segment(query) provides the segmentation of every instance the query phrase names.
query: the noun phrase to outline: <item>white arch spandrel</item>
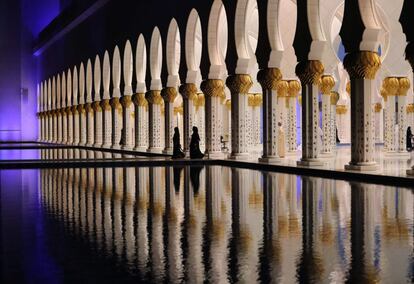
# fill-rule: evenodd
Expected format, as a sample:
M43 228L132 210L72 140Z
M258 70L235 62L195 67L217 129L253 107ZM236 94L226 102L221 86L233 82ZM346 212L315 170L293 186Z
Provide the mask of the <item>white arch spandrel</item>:
M69 103L66 90L66 77L65 72L62 72L61 79L61 85L62 103L62 107L66 107L69 106L70 103Z
M86 73L86 103L91 103L92 101L92 87L93 83L92 78L92 64L90 59L89 58L87 62Z
M61 83L60 74L58 74L56 78L56 85L57 101L57 109L60 109L62 106L62 102L61 87Z
M76 65L73 70L72 77L72 84L69 84L70 76L69 77L70 73L69 74L67 80L68 78L68 85L67 87L69 92L69 88L70 88L72 93L73 103L74 106L78 105L78 92L79 88L78 81L78 73Z
M147 67L147 53L145 39L144 37L141 33L138 38L137 43L135 61L135 68L137 85L136 88L136 93L144 93L146 92L146 88L145 79Z
M224 79L227 75L227 70L225 60L227 52L228 38L228 27L226 11L222 1L216 0L213 3L210 14L208 24L208 51L211 67L210 65L209 79Z
M118 46L115 46L112 63L112 78L113 88L112 97L117 98L121 97L120 89L121 69L121 61L120 52Z
M78 88L79 94L79 98L78 103L81 105L85 103L85 71L84 64L82 63L80 64L78 81L79 83L79 90ZM74 77L75 79L75 75L74 73Z
M96 55L94 65L94 101L98 102L102 99L100 97L101 79L102 74L101 69L101 65L99 55Z
M177 87L180 83L178 72L179 71L181 55L181 42L179 29L176 20L173 18L170 23L167 36L166 53L167 70L168 72L167 87Z
M74 106L78 103L75 104L75 99L73 98L72 89L72 82L71 71L69 68L66 73L66 89L68 100L68 106Z
M110 87L110 83L111 69L109 55L108 51L105 51L103 62L102 74L103 86L103 91L104 91L103 95L103 99L110 99L110 93L109 91Z
M153 32L152 34L150 48L150 65L151 81L151 85L150 89L153 90L161 90L162 88L161 78L162 58L162 41L160 33L158 27L155 27Z
M255 54L258 40L259 24L259 17L258 8L256 0L238 0L237 3L235 18L235 40L238 59L236 70L236 74L251 74L257 63Z
M52 79L52 83L51 87L52 87L51 91L52 101L52 110L55 110L57 105L56 102L57 102L56 89L56 83L55 76L53 76Z
M190 13L187 23L186 29L185 42L185 51L187 70L187 74L186 83L193 83L198 86L200 84L201 80L200 66L202 53L202 30L201 23L198 12L194 8Z
M133 92L132 87L133 65L133 59L132 48L131 44L129 40L127 40L125 44L123 58L123 68L124 88L124 95L132 96Z

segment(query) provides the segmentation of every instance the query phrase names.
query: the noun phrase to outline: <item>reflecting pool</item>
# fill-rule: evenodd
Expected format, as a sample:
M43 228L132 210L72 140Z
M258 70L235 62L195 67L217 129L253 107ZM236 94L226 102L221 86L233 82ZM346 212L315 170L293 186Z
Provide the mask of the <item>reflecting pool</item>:
M364 282L411 283L414 278L413 230L414 194L411 189L373 185L214 166L206 167L59 169L0 171L0 236L1 282L126 282L133 281L150 282L233 283L278 282L283 283L308 282L321 283Z

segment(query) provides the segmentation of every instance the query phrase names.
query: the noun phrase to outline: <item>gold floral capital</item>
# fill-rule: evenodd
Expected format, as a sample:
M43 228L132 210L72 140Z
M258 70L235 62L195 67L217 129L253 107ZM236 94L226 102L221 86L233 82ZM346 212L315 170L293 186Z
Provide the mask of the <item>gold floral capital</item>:
M127 108L131 106L132 102L132 97L129 95L123 95L125 96L121 97L121 103L124 108Z
M145 94L143 93L137 93L132 96L132 100L135 105L137 106L144 107L148 105L148 103L145 97Z
M249 90L253 86L253 82L251 76L246 74L238 74L230 76L226 79L226 84L232 93L243 94L248 94Z
M92 103L92 107L95 112L101 112L102 110L101 105L100 107L100 102L97 101Z
M281 80L282 78L282 74L279 68L267 68L267 69L263 69L258 72L257 79L258 81L261 85L263 89L268 90L276 90L277 86L277 82Z
M66 109L65 110L68 115L71 114L72 114L72 107L66 107Z
M225 103L225 105L227 109L227 110L231 111L231 99L227 99Z
M328 75L323 75L321 78L320 87L320 91L321 89L322 94L326 95L330 95L331 93L332 88L335 86L335 81L333 77L334 76Z
M375 76L381 65L381 61L379 56L376 52L368 51L359 51L357 52L348 53L344 59L344 67L347 71L350 77L354 79L371 79L369 80L375 79Z
M120 102L120 98L118 97L114 97L110 99L110 104L112 108L112 109L121 110L122 110L122 106Z
M161 91L161 95L165 102L173 103L176 98L178 94L177 89L174 87L166 87Z
M87 113L89 113L93 112L92 103L86 103L85 105L85 109Z
M286 97L288 92L289 86L288 82L285 80L279 80L276 87L277 92L277 96L280 97Z
M196 107L196 112L200 107L204 107L205 105L205 98L203 93L198 93L200 94L197 94L194 100L194 104L193 102L195 109Z
M219 79L209 79L202 82L200 87L203 92L206 96L213 97L225 98L225 88L224 81Z
M103 111L110 111L111 109L110 100L108 99L103 99L101 102L101 106Z
M394 77L388 77L384 79L383 84L384 89L386 90L387 96L395 96L397 93L399 89L399 82L398 78Z
M301 89L301 85L299 81L295 80L289 80L288 82L289 86L288 93L289 97L296 97L299 93Z
M410 81L409 79L405 77L401 77L400 79L399 77L399 88L397 94L399 96L406 96L408 91L410 87Z
M192 83L185 83L187 84L183 84L179 87L179 91L183 98L190 100L194 100L196 98L198 89L197 88L196 84Z
M304 61L300 62L296 65L295 72L298 77L303 85L317 85L320 83L320 79L324 71L324 67L320 60L309 60L308 61Z
M414 113L414 104L408 104L406 110L407 113Z
M338 101L339 101L340 96L339 93L334 91L335 92L331 92L330 95L330 101L331 105L336 106Z
M83 104L81 104L77 106L78 111L80 114L84 114L86 112L85 109L85 105Z
M145 95L145 97L148 102L148 103L158 105L162 105L163 103L163 99L161 96L161 91L157 90L149 90Z
M383 98L385 102L388 100L388 95L386 90L383 86L380 91L380 94Z

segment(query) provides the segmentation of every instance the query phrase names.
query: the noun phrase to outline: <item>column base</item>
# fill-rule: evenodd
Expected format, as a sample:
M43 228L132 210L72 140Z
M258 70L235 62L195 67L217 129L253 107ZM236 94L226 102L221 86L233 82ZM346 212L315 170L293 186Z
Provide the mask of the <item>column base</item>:
M356 164L351 164L345 165L345 170L350 171L361 171L359 172L366 171L375 171L379 170L379 165L375 162L373 163L366 163Z
M269 156L267 157L262 157L258 159L259 163L278 164L280 164L282 161L282 159L278 157L274 156Z
M114 144L113 146L112 144L110 148L113 149L121 149L121 146L118 144Z
M308 159L304 160L302 159L299 161L297 161L297 166L308 167L319 167L324 166L324 162L318 159Z
M124 150L128 150L129 151L133 149L133 146L131 145L122 145L121 149Z
M147 152L147 147L134 147L133 150L139 152Z
M111 146L110 144L102 144L102 146L100 147L105 148L109 148L110 150Z
M297 155L298 151L299 150L295 150L291 151L288 151L286 152L286 156L293 156Z
M173 149L169 148L167 148L163 150L162 151L163 154L172 155L173 153Z
M213 152L209 153L206 153L206 157L209 159L223 159L225 156L226 155L222 152Z
M334 158L334 156L335 156L333 152L328 152L330 153L322 153L320 154L320 158Z
M250 154L248 153L231 153L229 157L227 158L233 160L238 160L245 161L250 159Z
M406 171L406 174L410 176L414 176L414 166L413 168Z
M146 151L146 152L151 153L158 154L162 154L163 149L161 148L155 148L151 147L153 148L148 148Z

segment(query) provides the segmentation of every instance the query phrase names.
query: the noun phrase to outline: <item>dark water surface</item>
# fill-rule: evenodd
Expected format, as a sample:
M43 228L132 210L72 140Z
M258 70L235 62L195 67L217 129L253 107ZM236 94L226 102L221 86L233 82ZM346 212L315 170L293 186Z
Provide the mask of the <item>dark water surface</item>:
M290 283L333 283L354 282L412 283L414 276L413 231L414 193L409 189L347 182L213 166L212 167L83 169L20 170L0 171L0 249L1 283L51 283L74 282L78 283L129 282L253 283L257 282Z

